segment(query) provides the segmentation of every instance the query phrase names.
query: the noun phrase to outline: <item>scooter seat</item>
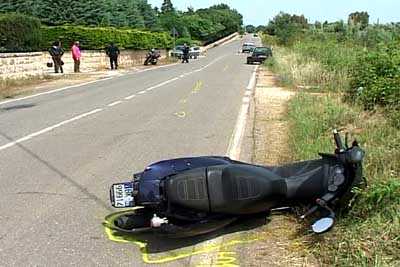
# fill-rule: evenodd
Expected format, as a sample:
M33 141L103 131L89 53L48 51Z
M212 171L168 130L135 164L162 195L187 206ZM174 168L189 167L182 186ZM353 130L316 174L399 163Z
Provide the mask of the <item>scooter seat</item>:
M267 169L259 167L241 164L226 165L214 166L206 168L198 168L183 172L168 179L166 183L166 188L169 202L173 205L205 212L230 214L235 215L259 213L267 211L286 195L286 184L285 179Z
M286 194L286 184L284 179L271 171L264 168L246 165L236 164L225 166L219 166L208 168L207 175L207 179L210 207L210 212L233 214L237 215L244 214L250 214L267 211L275 205L275 200L282 199Z

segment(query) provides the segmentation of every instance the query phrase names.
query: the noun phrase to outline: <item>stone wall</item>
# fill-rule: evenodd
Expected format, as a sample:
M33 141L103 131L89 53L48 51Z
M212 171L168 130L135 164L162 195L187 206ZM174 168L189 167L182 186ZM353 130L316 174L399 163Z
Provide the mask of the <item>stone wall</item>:
M0 53L0 80L11 79L17 79L33 77L43 77L43 76L54 72L54 68L47 68L47 62L52 61L48 52L34 52L32 53ZM105 52L97 51L82 51L81 68L81 72L90 72L102 70L109 68L109 59L105 54ZM142 65L148 51L123 50L121 53L119 60L119 66L127 68ZM70 51L66 51L63 57L64 65L64 73L69 73L73 72L73 62ZM162 58L166 57L167 53L166 51L161 51Z

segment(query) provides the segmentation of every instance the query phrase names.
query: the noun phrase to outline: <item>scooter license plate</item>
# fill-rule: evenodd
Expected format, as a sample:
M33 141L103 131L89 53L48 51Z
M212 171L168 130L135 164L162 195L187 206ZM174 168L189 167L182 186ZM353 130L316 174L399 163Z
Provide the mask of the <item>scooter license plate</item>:
M133 194L133 184L132 182L129 182L125 183L120 183L112 185L111 189L110 190L110 198L112 206L116 208L124 208L133 207L135 206Z

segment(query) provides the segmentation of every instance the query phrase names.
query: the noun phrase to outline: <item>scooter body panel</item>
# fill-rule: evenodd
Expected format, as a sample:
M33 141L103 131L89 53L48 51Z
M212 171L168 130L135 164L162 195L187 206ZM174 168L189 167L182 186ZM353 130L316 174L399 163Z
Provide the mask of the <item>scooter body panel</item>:
M141 173L134 175L139 178L138 189L139 194L138 197L138 203L153 205L160 203L162 199L160 192L160 184L161 180L188 170L204 167L220 165L232 164L232 162L229 158L223 157L193 157L189 158L183 158L161 161L150 165Z

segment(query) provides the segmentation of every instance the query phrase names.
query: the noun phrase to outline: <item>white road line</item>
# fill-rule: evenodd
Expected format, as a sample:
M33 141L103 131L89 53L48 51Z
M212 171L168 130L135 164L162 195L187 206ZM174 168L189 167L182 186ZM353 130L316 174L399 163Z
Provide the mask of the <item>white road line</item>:
M120 104L124 102L122 101L117 101L115 102L114 102L110 104L106 105L109 107L112 107Z
M95 110L79 115L67 120L61 122L52 126L43 129L34 133L30 134L15 141L9 143L2 146L0 146L0 151L14 146L28 140L51 131L62 126L70 123L84 118L99 112L103 111L103 109L95 109Z
M0 102L0 105L2 105L18 101L20 101L37 97L39 96L51 94L74 88L83 86L87 85L104 81L112 79L114 77L110 77L106 78L94 81L87 82L75 85L65 87L53 90L40 93L23 97L14 99L11 99L6 101Z
M246 89L248 90L252 90L254 88L256 80L256 72L258 68L258 66L256 66L253 73L248 85Z
M95 83L101 82L115 78L113 77L108 77L101 79L87 82L74 85L68 86L61 88L44 92L19 98L13 99L8 100L0 102L0 105L4 105L6 104L24 100L33 98L45 95L53 94L59 92L83 86L89 85ZM178 65L180 63L172 63L174 64L169 64L151 68L127 74L136 74L144 72L156 70L158 69L170 67ZM218 59L211 62L210 64L206 65L206 67L214 63L221 58L218 58ZM123 76L122 73L121 76Z
M128 96L123 99L127 100L130 100L136 97L136 94L134 94L129 96Z
M242 105L239 114L233 134L228 148L227 153L228 157L235 160L239 160L240 158L241 147L246 126L247 120L250 104L250 96L244 96L242 101ZM249 84L247 87L247 90L251 90L254 88L256 81L256 73L259 66L256 66L250 79Z
M36 94L23 97L14 99L12 99L0 102L0 105L4 105L10 103L24 100L34 98L40 96L51 94L79 87L105 81L108 80L115 78L113 77L106 77L108 78L98 79L100 80L91 81L74 85L68 86L61 88L48 91ZM127 73L130 74L136 74L144 72L151 71L163 68L171 67L179 64L177 63L172 63L174 64L169 64L151 68L134 72L132 73ZM125 74L122 74L117 77L120 77L124 75Z
M59 123L41 130L37 132L30 134L19 139L8 143L0 147L0 151L9 148L38 136L49 132L55 129L70 123L81 119L96 113L103 111L104 109L100 108L74 117L68 120L63 121ZM101 80L93 81L83 84L66 87L46 92L17 99L10 100L8 101L0 102L0 105L21 100L32 98L38 96L66 90L70 88L77 87L110 79L112 78L107 78ZM145 94L147 90L152 90L159 87L163 86L179 79L179 77L176 77L146 89L137 94ZM106 105L110 107L123 103L122 99ZM202 70L213 64L223 57L220 57L200 69ZM129 96L125 97L126 100L129 100L137 96L134 94ZM160 67L166 67L165 65Z
M141 73L145 72L159 69L173 66L180 64L178 63L172 63L174 64L160 65L162 66L152 67L147 69L141 70L137 72L133 73L133 74L137 73Z
M173 78L169 80L165 81L154 86L148 88L143 91L150 91L163 86L179 79L179 77L174 77L176 78ZM140 95L140 92L139 93Z
M246 96L246 98L245 96L242 101L245 105L246 104L250 103L250 98Z

